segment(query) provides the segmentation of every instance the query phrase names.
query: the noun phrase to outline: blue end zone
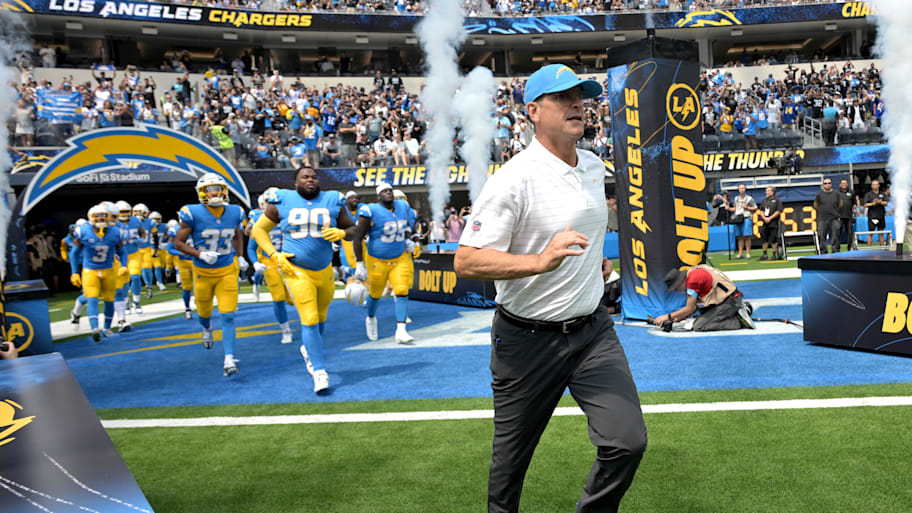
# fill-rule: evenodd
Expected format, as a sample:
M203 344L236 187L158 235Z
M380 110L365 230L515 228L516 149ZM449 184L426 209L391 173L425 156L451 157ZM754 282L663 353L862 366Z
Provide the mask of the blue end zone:
M409 330L416 338L415 346L349 350L367 342L364 332L364 309L335 300L329 311L325 335L325 362L332 382L329 395L313 395L311 381L299 353L300 331L295 320L295 343L282 346L270 303L240 305L235 319L238 328L236 356L240 359L240 376L223 378L221 341L208 351L201 346L198 320L169 319L136 327L131 333L113 336L96 345L88 337L58 345L94 408L137 407L481 397L490 397L488 329L481 310L411 300ZM681 390L813 386L912 382L912 371L908 359L815 346L805 343L799 330L788 333L766 333L746 330L706 336L668 337L641 326L616 326L640 392ZM764 299L769 305L756 308L754 317L801 319L799 280L743 283L739 287L748 299ZM395 330L393 299L382 298L378 314L381 339L392 336ZM477 345L422 347L422 340L443 338ZM761 327L780 329L780 323L759 323ZM214 328L220 329L219 317L213 316Z

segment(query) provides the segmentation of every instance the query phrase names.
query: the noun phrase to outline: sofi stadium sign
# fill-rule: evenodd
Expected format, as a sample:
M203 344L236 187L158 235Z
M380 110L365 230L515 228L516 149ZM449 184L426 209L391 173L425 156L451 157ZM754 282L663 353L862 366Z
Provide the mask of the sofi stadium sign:
M385 32L411 32L422 17L407 15L376 15L248 11L240 9L121 0L0 0L0 9L22 13L79 16L148 22L177 23L255 29L299 29L332 31ZM871 2L848 2L827 4L782 6L725 10L721 9L572 16L563 15L532 17L470 17L465 19L465 29L472 34L494 34L501 35L634 30L649 26L661 29L719 27L741 25L816 21L866 17L875 12Z

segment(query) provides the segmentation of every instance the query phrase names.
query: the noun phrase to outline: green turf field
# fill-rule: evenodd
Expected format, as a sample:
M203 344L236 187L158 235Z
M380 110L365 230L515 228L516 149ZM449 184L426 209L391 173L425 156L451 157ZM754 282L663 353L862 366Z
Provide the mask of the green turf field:
M484 512L487 467L489 463L492 422L485 420L470 420L222 427L109 429L111 436L153 507L160 512L396 512ZM912 454L912 435L907 426L912 407L860 407L856 408L646 414L650 445L633 485L621 507L624 512L909 512L912 492L905 483ZM572 512L595 452L587 437L584 416L552 418L528 473L523 502L524 513ZM107 410L98 412L102 418L178 417L206 415L256 415L490 408L489 399L465 399L449 401L424 401ZM643 394L643 404L686 402L909 395L911 384L892 385L662 393Z

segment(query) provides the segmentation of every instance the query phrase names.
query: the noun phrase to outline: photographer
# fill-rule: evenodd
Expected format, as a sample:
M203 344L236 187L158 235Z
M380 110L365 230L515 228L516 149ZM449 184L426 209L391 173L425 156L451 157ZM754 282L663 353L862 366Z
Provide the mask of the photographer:
M447 242L458 242L460 239L466 223L465 215L471 211L469 207L463 207L458 214L455 208L450 208L444 224L446 231L446 238Z
M732 227L732 232L735 234L738 248L738 253L735 259L743 259L746 252L746 258L750 260L751 238L753 234L752 227L752 213L758 209L755 200L750 196L746 194L746 185L741 183L738 187L739 195L734 198L731 204L726 206L727 210L732 213L730 220Z
M702 331L736 330L743 328L754 329L754 324L750 316L752 309L751 305L743 300L743 296L731 280L722 272L707 265L698 265L686 271L675 269L668 271L665 277L665 283L669 290L685 293L688 297L685 306L674 312L660 316L652 321L656 326L661 326L668 331L663 325L668 321L675 322L687 320L699 309L700 314L693 322L692 331Z

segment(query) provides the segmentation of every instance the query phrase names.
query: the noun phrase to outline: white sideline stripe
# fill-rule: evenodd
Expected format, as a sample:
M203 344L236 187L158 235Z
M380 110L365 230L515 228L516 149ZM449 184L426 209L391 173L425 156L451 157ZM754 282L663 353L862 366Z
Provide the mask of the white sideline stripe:
M443 420L493 419L494 410L480 410L431 411L348 414L256 416L244 417L205 417L199 418L102 420L102 426L107 429L136 428L234 426L314 424L341 423L396 422ZM754 401L644 405L642 409L644 414L771 410L840 408L855 407L912 406L912 396L878 397ZM562 407L555 410L553 416L578 416L584 413L577 407Z

